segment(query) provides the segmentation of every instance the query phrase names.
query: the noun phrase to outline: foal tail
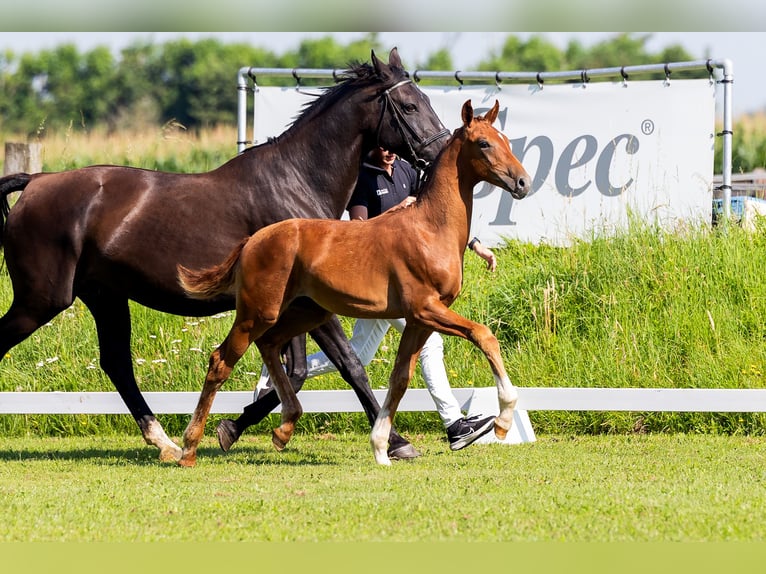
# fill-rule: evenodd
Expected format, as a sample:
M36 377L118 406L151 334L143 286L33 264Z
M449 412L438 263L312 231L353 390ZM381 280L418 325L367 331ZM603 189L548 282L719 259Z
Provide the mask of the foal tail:
M250 237L246 237L240 243L228 256L223 262L216 266L207 269L197 270L191 270L179 264L177 266L179 284L189 296L195 299L211 299L228 291L235 281L239 262L242 251Z
M24 190L31 180L31 175L24 173L17 173L0 178L0 248L2 248L2 241L5 224L10 211L10 207L8 199L8 195L13 192Z

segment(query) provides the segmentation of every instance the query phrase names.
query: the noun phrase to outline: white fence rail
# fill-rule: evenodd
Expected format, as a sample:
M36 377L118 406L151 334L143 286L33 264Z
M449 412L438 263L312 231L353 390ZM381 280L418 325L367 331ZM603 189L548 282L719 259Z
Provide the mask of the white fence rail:
M520 387L518 409L526 411L538 410L668 412L766 412L766 389L653 389L557 388ZM122 400L116 392L0 392L0 414L130 414ZM298 394L305 412L362 412L360 404L352 390L304 390ZM154 412L160 414L187 414L193 412L199 397L199 392L147 392L143 394ZM217 393L211 412L233 414L240 413L244 407L252 401L252 391L229 391ZM473 388L454 388L453 393L466 410L472 401L486 404L496 399L495 387ZM398 411L431 411L436 410L426 389L408 389ZM375 390L376 397L381 404L387 390Z

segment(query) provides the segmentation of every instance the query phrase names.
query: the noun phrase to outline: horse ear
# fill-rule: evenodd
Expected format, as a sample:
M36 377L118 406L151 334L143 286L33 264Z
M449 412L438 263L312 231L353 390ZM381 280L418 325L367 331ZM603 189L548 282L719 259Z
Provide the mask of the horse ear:
M389 60L388 65L391 67L395 67L402 68L401 62L397 47L393 47L389 54Z
M462 108L462 113L461 113L464 126L468 126L472 121L474 116L473 109L471 104L471 100L469 98L464 104Z
M388 79L391 75L389 66L381 61L375 54L374 50L371 50L371 58L375 72L377 76L384 80Z
M488 121L490 125L494 123L498 115L499 109L499 102L500 101L496 100L494 106L485 114L484 118Z

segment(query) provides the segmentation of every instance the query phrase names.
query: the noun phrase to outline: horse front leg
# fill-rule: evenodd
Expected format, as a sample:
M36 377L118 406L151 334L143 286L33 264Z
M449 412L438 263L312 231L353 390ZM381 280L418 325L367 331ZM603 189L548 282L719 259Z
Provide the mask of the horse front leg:
M99 294L83 293L78 294L93 316L96 325L100 354L100 365L110 379L140 428L144 441L148 444L156 447L160 450L159 459L163 462L176 462L182 457L182 449L170 439L141 394L134 373L130 347L131 327L130 311L127 299L109 296L100 290Z
M461 337L470 341L483 352L490 365L498 392L499 413L495 420L494 431L497 438L501 440L505 439L512 425L514 412L518 399L518 390L511 382L507 374L502 358L498 341L490 329L484 325L471 321L454 312L439 302L434 302L419 311L415 320L444 334Z
M281 425L272 431L272 443L278 451L283 451L295 431L295 424L303 411L299 401L290 381L281 364L278 345L261 342L257 342L262 358L269 372L270 377L282 406L281 413Z
M389 388L381 408L372 429L370 440L376 462L382 465L391 465L387 450L389 436L393 425L393 419L399 404L402 399L412 377L421 349L432 332L408 324L402 334L395 361L389 380Z

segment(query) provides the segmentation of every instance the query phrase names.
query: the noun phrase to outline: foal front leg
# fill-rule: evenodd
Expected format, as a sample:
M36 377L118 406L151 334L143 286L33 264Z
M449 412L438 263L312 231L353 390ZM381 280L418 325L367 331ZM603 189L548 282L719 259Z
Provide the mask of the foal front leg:
M494 430L496 437L501 440L505 439L512 425L514 412L518 399L518 390L511 382L507 374L502 358L498 341L490 329L483 325L469 320L454 312L440 303L433 303L421 311L417 318L421 322L444 334L462 337L470 341L483 352L490 364L498 392L499 414L495 419Z
M381 408L372 429L370 440L376 462L382 465L390 466L391 462L387 454L389 437L393 423L393 419L399 404L402 399L411 379L421 350L432 331L427 331L408 324L402 334L395 361L389 380L389 388Z

